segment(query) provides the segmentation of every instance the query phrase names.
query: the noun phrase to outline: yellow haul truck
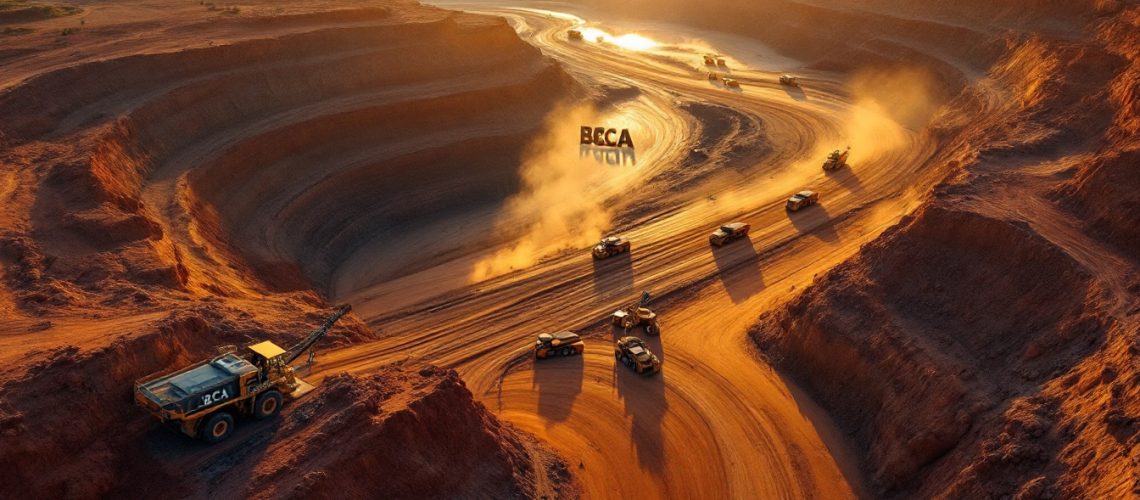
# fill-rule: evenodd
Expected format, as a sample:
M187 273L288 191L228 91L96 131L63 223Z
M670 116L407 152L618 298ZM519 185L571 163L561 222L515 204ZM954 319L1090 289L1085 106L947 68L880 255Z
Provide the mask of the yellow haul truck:
M247 351L241 355L231 346L212 359L195 364L172 373L151 375L136 382L134 389L135 402L164 423L191 437L198 437L209 443L218 443L232 434L236 415L250 415L257 419L271 418L280 411L284 396L298 397L312 389L311 385L296 377L293 369L289 364L308 350L330 330L334 323L352 309L344 304L320 327L309 334L304 340L287 350L267 340L247 347Z

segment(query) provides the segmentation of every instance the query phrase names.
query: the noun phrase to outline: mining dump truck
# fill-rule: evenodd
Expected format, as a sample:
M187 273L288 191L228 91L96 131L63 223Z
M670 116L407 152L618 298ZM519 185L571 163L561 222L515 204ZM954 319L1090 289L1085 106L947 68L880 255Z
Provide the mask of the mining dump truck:
M722 226L712 233L709 237L710 243L719 247L729 242L746 237L750 229L750 224L739 222L733 222Z
M849 155L850 147L848 146L846 150L842 151L838 150L834 150L823 164L822 169L829 172L837 170L845 166Z
M592 249L591 253L595 259L600 260L616 255L629 252L631 247L630 239L623 237L611 236L603 239L596 245Z
M779 83L783 85L794 87L798 87L799 85L797 76L787 75L789 74L784 74L779 77Z
M268 340L248 346L241 355L231 346L223 348L218 356L171 373L151 375L136 382L134 389L134 401L165 424L191 437L197 437L209 443L217 443L232 435L237 415L249 415L257 419L265 419L275 415L279 412L285 396L295 398L313 389L311 385L296 377L290 363L312 348L351 307L344 304L317 329L312 332L302 341L286 350Z
M622 328L627 331L636 327L643 327L647 335L655 335L659 334L659 330L656 313L646 306L650 298L650 292L644 291L639 302L614 312L611 317L612 324Z
M737 80L730 78L723 78L722 80L725 86L729 88L735 88L740 89L740 84Z
M703 56L703 60L704 64L708 66L712 66L716 65L716 56L711 54L707 54Z
M539 334L536 342L534 351L536 359L545 359L556 356L564 357L574 355L581 355L584 350L584 343L578 334L570 331L562 331L560 332Z
M568 40L583 40L583 34L580 30L574 29L568 30Z
M808 190L800 191L789 198L786 203L786 210L794 212L815 204L818 203L819 196L816 192Z

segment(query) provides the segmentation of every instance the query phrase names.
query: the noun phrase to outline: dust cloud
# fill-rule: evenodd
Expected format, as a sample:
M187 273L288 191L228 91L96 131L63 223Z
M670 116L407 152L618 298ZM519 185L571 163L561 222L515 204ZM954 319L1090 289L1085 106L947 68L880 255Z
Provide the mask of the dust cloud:
M728 214L751 208L769 198L771 192L792 193L812 186L805 186L802 181L822 172L822 165L830 152L851 147L848 163L853 173L858 176L860 164L890 156L915 145L913 132L925 129L944 102L935 77L928 72L918 69L899 67L870 69L855 72L848 82L852 105L839 111L838 129L830 133L821 134L810 151L787 167L780 175L765 179L763 189L758 189L753 185L718 194L716 203L721 211Z
M514 243L477 262L473 267L470 278L474 283L532 265L543 256L560 250L587 246L597 241L610 226L612 213L604 207L601 185L620 173L608 175L589 157L582 157L577 139L581 125L623 126L609 117L604 118L593 106L560 106L550 114L544 129L525 154L520 170L522 190L508 201L499 218L497 230L504 234L519 237Z

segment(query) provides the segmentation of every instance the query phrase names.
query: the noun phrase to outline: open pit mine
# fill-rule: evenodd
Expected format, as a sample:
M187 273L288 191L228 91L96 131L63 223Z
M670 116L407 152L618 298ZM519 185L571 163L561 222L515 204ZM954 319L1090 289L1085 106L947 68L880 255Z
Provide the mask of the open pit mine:
M524 498L731 499L959 498L982 499L1140 499L1140 4L1133 0L708 0L434 0L0 0L0 498Z

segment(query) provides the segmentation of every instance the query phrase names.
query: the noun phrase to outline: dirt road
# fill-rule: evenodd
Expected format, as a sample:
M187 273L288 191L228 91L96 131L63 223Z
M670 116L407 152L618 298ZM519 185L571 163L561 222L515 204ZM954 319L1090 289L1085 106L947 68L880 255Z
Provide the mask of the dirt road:
M652 45L615 38L623 25L588 25L607 34L614 43L568 42L565 30L584 21L575 16L536 9L445 4L455 8L506 16L523 36L590 86L638 88L637 97L618 106L657 134L632 167L597 166L604 177L581 194L616 214L610 231L632 237L632 256L593 263L586 249L544 252L536 264L481 280L472 280L472 268L530 235L490 241L482 250L432 261L428 267L402 274L407 261L357 255L335 271L336 299L350 302L385 339L322 356L318 373L365 372L390 361L418 356L459 370L473 392L502 417L543 438L579 467L578 476L591 497L772 498L852 496L859 491L852 459L828 422L763 362L745 340L745 331L759 313L845 258L911 209L932 178L926 164L935 146L931 140L873 113L829 74L805 73L803 88L782 88L775 79L786 68L744 67L730 52L728 73L744 85L739 92L707 80L699 49L681 33ZM639 296L641 290L651 290L662 319L662 335L649 341L665 364L661 375L644 379L613 363L608 314ZM537 332L572 328L587 335L586 356L533 363L529 349ZM730 219L752 223L750 240L713 249L706 234ZM819 167L827 150L874 137L874 143L853 143L852 167L826 176ZM801 187L822 192L822 204L797 214L785 213L782 200ZM743 117L729 133L703 134L714 120L685 110L710 105L713 117L733 112ZM761 141L770 146L742 161L719 153L745 141ZM497 213L498 222L526 227L531 213ZM685 162L691 149L709 148L708 161ZM684 171L711 164L709 175L694 180ZM540 210L556 210L560 200L550 200Z

